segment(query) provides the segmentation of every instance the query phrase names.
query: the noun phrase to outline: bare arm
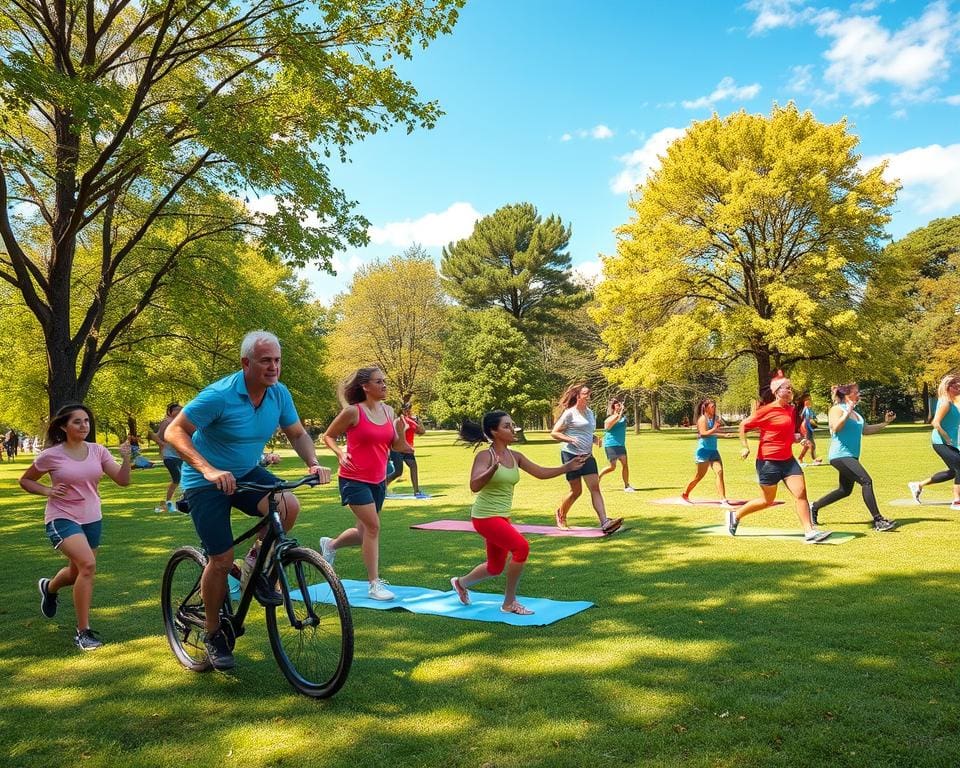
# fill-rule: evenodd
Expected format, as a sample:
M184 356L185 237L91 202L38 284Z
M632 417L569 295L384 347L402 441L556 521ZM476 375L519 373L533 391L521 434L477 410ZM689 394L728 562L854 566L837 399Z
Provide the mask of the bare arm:
M186 417L185 411L181 411L171 422L165 431L165 437L168 443L176 450L183 460L195 469L209 482L217 486L220 490L229 495L235 491L236 481L232 473L222 470L210 464L196 449L192 440L192 436L197 427Z
M66 484L60 483L53 487L37 482L47 473L43 472L36 468L35 464L31 463L20 478L19 483L20 487L25 491L32 494L47 497L63 497L69 489Z
M563 423L563 414L554 425L550 433L550 436L557 441L569 444L576 442L565 434L566 424Z
M844 409L838 405L833 405L828 414L828 422L831 432L835 434L845 425L850 415L850 409Z
M469 486L471 491L475 493L479 492L489 481L495 473L499 465L499 461L491 447L480 452L475 456L472 468Z
M589 456L585 455L579 455L562 465L557 467L544 467L539 465L527 458L522 454L516 451L510 451L521 469L537 479L548 479L556 477L573 470L578 469L585 463Z
M320 465L317 459L314 443L309 434L303 427L301 422L297 422L283 430L295 452L305 463L310 473L316 475L321 483L329 483L331 474L329 469Z
M130 460L132 451L129 443L125 442L119 446L119 451L121 455L121 464L118 465L112 461L107 464L104 468L104 473L112 479L118 486L125 487L129 485L131 473L131 465Z
M935 430L939 432L945 445L953 445L949 435L942 427L941 423L943 418L945 418L952 404L951 402L945 400L938 403L937 409L931 424Z
M394 427L394 437L389 450L401 453L408 454L413 454L415 449L406 442L405 435L405 423L402 417L397 417L390 406L384 404L384 407ZM399 426L403 423L403 427Z
M864 430L864 435L874 434L878 432L893 421L894 421L896 417L894 411L887 411L884 416L884 421L873 425L865 425Z
M356 425L359 421L359 405L350 405L343 409L331 423L322 436L322 440L329 450L333 452L337 459L340 466L349 469L353 468L348 451L337 444L337 439L345 434L348 429Z

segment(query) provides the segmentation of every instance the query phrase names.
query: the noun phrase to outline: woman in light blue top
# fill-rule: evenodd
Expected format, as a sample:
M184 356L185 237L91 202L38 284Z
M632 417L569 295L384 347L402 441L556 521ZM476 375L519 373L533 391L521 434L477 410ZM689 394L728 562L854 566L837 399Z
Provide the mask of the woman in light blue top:
M604 433L602 445L610 465L599 473L599 479L614 471L618 462L622 465L622 478L625 492L636 492L629 482L629 471L627 455L625 444L627 424L627 418L624 412L624 402L617 398L613 398L608 401L607 414L604 424Z
M691 503L689 495L711 467L715 473L717 490L724 508L732 508L727 498L725 487L723 464L717 445L718 436L733 438L737 436L732 433L727 434L720 432L725 425L722 420L716 413L716 402L709 398L701 402L698 409L699 415L697 422L698 439L694 459L697 465L694 478L689 482L682 495L684 501Z
M868 425L855 409L861 397L857 383L851 383L833 387L834 404L829 411L829 421L831 440L828 456L829 463L839 472L839 487L811 504L811 517L814 525L818 525L818 514L825 507L850 495L855 484L860 484L864 502L871 515L873 528L878 531L889 531L896 527L896 522L884 518L880 513L873 490L872 479L859 460L863 435L876 433L895 419L893 411L886 411L883 423Z
M586 461L578 468L566 473L570 491L565 495L555 513L556 527L563 529L568 528L566 520L569 509L582 492L582 482L586 482L594 509L599 519L601 528L605 534L611 534L621 527L624 518L608 518L600 489L597 464L592 454L593 445L599 443L599 439L595 436L596 418L589 406L592 391L585 383L569 386L561 398L560 405L563 410L551 432L551 437L565 444L561 450L561 460L565 465L578 455L588 455Z
M960 443L960 375L950 374L943 378L938 387L938 400L936 412L931 422L933 429L931 436L932 447L948 468L922 481L908 483L908 487L914 500L919 504L922 489L928 485L954 480L952 510L960 512L960 451L958 447Z

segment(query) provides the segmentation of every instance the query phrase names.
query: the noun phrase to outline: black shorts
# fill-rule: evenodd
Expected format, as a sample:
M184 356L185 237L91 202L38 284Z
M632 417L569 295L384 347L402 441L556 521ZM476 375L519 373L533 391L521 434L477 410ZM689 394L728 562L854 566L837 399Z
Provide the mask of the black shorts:
M386 492L386 482L372 483L347 478L339 477L338 482L341 499L341 506L373 504L378 513L382 510Z
M571 481L586 476L598 474L598 467L595 458L591 455L580 469L574 470L565 474L566 480ZM567 463L578 455L567 451L561 451L561 459L563 463Z
M803 472L799 464L794 457L786 460L756 460L756 468L759 484L762 486L774 486L788 477L797 475L803 476Z
M413 468L417 466L415 454L403 453L390 450L389 459L393 463L395 468L400 468L401 464L405 464L409 467Z
M164 466L167 468L173 482L179 484L181 477L181 469L183 461L181 458L171 457L163 457Z

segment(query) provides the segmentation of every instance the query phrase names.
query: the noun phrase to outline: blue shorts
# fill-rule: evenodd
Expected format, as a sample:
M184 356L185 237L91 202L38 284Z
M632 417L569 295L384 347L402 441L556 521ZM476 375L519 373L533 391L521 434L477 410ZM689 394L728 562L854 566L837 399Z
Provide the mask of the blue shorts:
M694 457L695 462L699 464L700 463L717 461L722 463L722 460L719 451L715 449L701 449L696 450Z
M758 481L761 486L774 486L788 477L798 475L803 476L803 472L799 464L795 458L784 460L756 460L756 466Z
M184 496L189 506L190 514L204 549L208 555L215 556L229 551L233 545L233 538L230 517L230 508L235 508L252 517L261 517L257 507L266 494L258 491L246 491L227 496L214 486L210 485L186 490ZM257 466L236 481L264 484L276 483L279 479L264 468Z
M389 460L394 464L395 470L398 469L402 472L402 465L405 464L409 467L415 468L417 465L415 454L402 453L391 450L389 454Z
M167 469L174 483L179 484L181 477L181 469L183 461L181 458L171 457L164 457L163 460L164 465Z
M598 468L595 458L591 455L580 469L564 473L568 482L585 476L598 474ZM561 462L566 463L574 458L579 454L565 451L561 451Z
M365 505L374 504L378 514L383 506L386 490L386 484L384 480L379 483L372 483L340 477L338 481L342 506L355 505Z
M612 445L614 446L604 446L604 450L607 460L611 462L615 461L620 457L625 457L627 454L625 446Z
M71 536L81 534L85 535L91 549L96 550L100 544L102 529L102 520L84 524L80 524L68 518L57 518L45 524L45 531L55 549L59 548L63 540Z

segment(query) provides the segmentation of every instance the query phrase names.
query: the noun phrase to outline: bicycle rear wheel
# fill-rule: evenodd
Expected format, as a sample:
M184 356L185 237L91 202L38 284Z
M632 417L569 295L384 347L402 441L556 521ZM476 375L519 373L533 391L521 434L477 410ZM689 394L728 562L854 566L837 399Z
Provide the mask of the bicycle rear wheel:
M161 603L165 633L176 658L185 667L193 671L205 671L211 668L203 641L205 613L200 591L200 577L206 564L206 557L194 547L184 546L175 551L168 562L163 575L161 591Z
M284 675L298 692L316 698L328 698L340 689L346 680L352 663L354 643L352 620L348 601L342 585L335 572L318 553L307 548L297 547L282 554L282 566L290 596L285 595L284 606L266 606L266 623L274 656Z

